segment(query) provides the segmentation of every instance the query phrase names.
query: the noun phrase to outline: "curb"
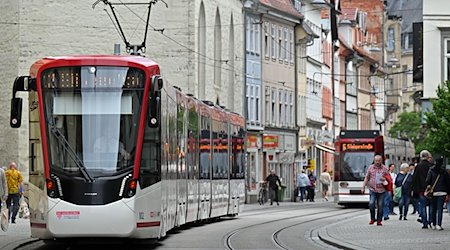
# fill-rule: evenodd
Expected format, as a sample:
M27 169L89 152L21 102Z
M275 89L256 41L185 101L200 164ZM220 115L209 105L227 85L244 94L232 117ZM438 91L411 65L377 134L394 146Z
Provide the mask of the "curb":
M33 243L39 241L39 239L35 238L28 238L26 239L22 239L12 242L11 242L4 246L2 246L2 250L14 250L22 247Z

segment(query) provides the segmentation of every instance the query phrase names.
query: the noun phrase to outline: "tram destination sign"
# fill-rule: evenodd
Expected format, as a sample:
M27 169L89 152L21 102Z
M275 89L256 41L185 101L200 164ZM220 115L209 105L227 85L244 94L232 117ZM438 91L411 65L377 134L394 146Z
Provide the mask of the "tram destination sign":
M341 146L341 150L342 152L361 151L373 151L374 149L374 143L360 143L355 142L351 143L342 143Z

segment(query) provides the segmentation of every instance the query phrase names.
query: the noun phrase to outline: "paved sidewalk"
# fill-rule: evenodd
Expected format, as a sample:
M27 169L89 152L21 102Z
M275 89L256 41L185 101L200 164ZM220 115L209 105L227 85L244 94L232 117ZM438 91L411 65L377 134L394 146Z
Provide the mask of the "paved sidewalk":
M31 238L30 223L28 219L17 218L15 224L9 224L8 231L4 232L0 229L0 250L12 250L18 247L31 241L34 241L38 239Z
M398 215L391 215L389 220L383 222L383 226L370 225L368 224L370 217L368 209L366 215L359 216L345 221L335 223L320 229L318 233L320 239L328 243L343 249L436 249L449 249L450 243L450 216L444 208L443 221L443 231L428 229L422 229L422 224L417 221L417 214L409 216L407 221L400 221ZM398 207L393 210L398 214Z
M382 249L386 250L391 249L449 249L450 243L450 215L444 209L443 226L444 230L440 231L429 229L421 229L422 224L416 221L417 215L409 215L408 220L399 221L397 215L390 216L390 220L383 222L383 226L369 225L369 210L367 209L367 213L361 216L331 224L325 227L318 229L318 235L320 239L341 249ZM31 238L29 220L17 218L16 224L10 224L7 232L0 231L0 250L12 250L20 246L36 240L35 238ZM246 204L244 210L247 211L271 208L273 206L267 205L261 206L257 204ZM312 203L287 202L281 202L280 206L301 206ZM324 203L323 199L316 197L316 203ZM393 210L398 214L398 206ZM327 203L334 204L331 198Z

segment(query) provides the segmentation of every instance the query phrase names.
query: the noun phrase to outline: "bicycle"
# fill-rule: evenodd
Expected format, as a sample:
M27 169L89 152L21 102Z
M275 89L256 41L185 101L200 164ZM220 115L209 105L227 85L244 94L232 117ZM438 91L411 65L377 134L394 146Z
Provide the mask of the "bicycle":
M260 189L258 195L258 202L260 205L264 205L264 203L268 201L268 195L267 186L267 182L263 181L259 182L259 184Z

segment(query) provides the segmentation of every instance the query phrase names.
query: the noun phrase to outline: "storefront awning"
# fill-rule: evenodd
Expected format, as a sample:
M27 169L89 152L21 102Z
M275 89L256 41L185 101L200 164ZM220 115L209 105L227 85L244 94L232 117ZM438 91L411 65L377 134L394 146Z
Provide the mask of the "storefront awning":
M317 149L333 154L335 154L335 150L332 148L328 146L319 144L317 144L315 145Z

